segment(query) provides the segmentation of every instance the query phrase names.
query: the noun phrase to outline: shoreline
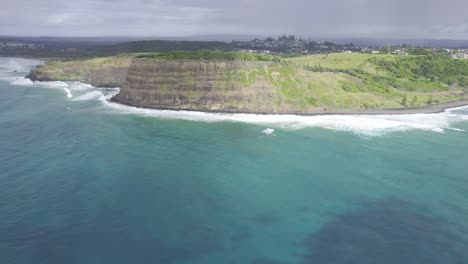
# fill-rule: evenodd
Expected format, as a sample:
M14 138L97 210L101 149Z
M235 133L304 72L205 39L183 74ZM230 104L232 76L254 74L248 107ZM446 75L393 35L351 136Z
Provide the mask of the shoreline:
M245 114L268 115L287 115L310 116L333 115L387 115L422 114L431 114L444 112L448 109L460 107L464 106L468 106L468 99L464 98L463 100L449 102L422 106L415 107L401 108L375 109L349 110L341 109L343 110L311 111L273 112L264 112L250 111L247 109L234 109L230 110L224 109L215 109L217 110L202 108L197 109L195 108L187 108L163 105L161 106L149 106L137 104L133 104L119 100L117 99L119 94L116 94L107 101L133 107L144 109L180 111L213 113L226 114ZM51 81L66 81L68 80L45 79L36 77L31 70L24 78L28 79L34 82ZM98 85L77 80L76 81L89 84L96 87L102 87L102 85ZM111 87L115 88L115 85L108 85L107 88Z
M257 112L245 110L236 110L228 111L204 109L192 109L163 106L159 107L152 107L128 104L116 99L116 94L108 100L108 101L126 106L142 109L156 110L177 111L197 112L219 114L242 114L265 115L286 115L309 116L341 115L393 115L426 114L432 114L445 112L446 110L466 106L468 106L468 100L455 101L418 107L406 108L382 109L368 109L360 111L356 110L344 110L328 111L306 112Z

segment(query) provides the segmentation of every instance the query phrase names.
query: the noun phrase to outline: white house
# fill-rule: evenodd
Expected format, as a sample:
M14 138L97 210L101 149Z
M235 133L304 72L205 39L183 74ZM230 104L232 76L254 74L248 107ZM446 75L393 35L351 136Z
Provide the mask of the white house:
M468 53L455 53L457 54L453 54L451 57L454 59L468 59Z

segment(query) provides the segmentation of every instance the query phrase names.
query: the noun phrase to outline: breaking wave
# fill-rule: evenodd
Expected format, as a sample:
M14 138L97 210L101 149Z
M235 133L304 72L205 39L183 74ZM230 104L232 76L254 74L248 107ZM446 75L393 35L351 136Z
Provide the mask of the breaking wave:
M182 119L191 121L206 122L239 122L262 125L287 130L296 130L311 127L317 127L334 130L352 132L365 135L381 135L389 132L393 132L415 130L425 130L439 133L443 133L447 130L460 131L465 131L452 126L459 122L468 121L468 114L454 114L451 108L442 113L432 114L385 115L323 115L309 116L287 115L269 115L212 113L185 111L160 110L146 109L127 106L111 102L106 104L119 113L131 114L168 119ZM467 107L457 109L468 110Z
M261 132L267 135L272 135L273 134L275 130L270 128L267 128L265 129Z
M69 89L73 91L85 91L93 89L95 89L95 87L89 84L78 82L74 82L67 84L69 85Z
M98 91L90 91L73 99L73 101L86 101L90 100L99 99L105 95L102 92Z
M66 95L68 98L72 98L73 97L71 92L70 89L69 89L65 87L63 88L66 94Z

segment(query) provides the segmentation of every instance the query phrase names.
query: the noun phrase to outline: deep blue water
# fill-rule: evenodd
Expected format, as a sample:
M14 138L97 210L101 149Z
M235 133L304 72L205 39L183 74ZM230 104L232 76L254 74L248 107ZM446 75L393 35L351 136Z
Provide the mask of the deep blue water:
M30 84L21 78L32 62L0 58L0 264L48 263L87 264L149 263L264 264L308 263L411 264L464 264L468 263L468 118L468 110L427 116L367 118L343 117L308 118L292 123L251 121L267 117L235 117L249 122L220 121L220 116L191 116L123 108L107 105L98 97L113 92L77 84ZM275 130L272 134L262 133L267 127ZM70 90L72 97L67 97L66 89Z

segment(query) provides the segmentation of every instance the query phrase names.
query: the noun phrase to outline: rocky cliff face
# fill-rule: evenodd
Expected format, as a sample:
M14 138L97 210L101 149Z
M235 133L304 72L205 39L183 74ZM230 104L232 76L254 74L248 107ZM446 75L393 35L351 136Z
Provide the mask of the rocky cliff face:
M163 109L195 110L210 111L235 112L274 112L280 109L277 103L279 98L278 92L266 74L273 66L274 62L228 61L189 60L169 60L133 59L126 80L119 94L112 99L125 104L136 106Z
M168 60L145 58L113 57L79 61L60 62L53 61L32 71L27 77L34 81L76 81L85 82L100 87L121 87L120 93L111 100L132 106L161 109L210 111L229 112L272 113L285 113L304 109L303 105L291 100L287 96L286 92L296 85L295 69L283 63L264 61L225 60Z

